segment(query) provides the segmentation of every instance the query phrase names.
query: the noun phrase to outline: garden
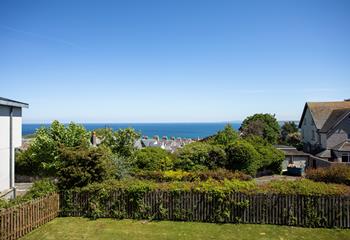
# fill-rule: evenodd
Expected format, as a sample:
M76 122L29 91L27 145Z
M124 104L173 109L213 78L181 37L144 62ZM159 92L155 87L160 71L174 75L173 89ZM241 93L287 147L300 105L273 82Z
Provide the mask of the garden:
M224 223L268 224L309 227L350 228L350 168L344 165L336 166L326 169L308 171L305 178L294 181L277 180L258 185L254 179L256 175L262 172L274 174L281 174L281 164L286 156L272 145L280 143L300 146L298 131L294 123L285 123L281 129L273 114L256 114L246 119L238 132L229 125L212 136L184 146L171 153L159 148L135 148L135 141L140 138L140 133L131 128L115 130L109 129L98 129L95 133L101 142L97 147L90 144L91 133L78 124L64 125L55 120L49 128L38 128L29 147L16 153L16 174L36 176L42 179L36 182L28 193L11 201L0 200L0 207L11 219L0 217L2 226L12 226L12 220L27 213L27 208L19 207L28 202L54 195L53 203L43 201L39 207L34 207L35 212L46 207L58 210L49 216L67 217L57 219L36 231L40 235L42 229L53 229L51 234L57 234L57 238L75 239L73 235L63 235L57 229L61 225L78 223L87 219L97 220L88 223L91 227L99 225L127 225L142 229L140 222L120 221L125 218L146 221L145 228L161 228L170 239L175 238L179 232L174 230L164 231L168 228L184 226L184 234L197 234L189 231L190 226L199 229L209 226L215 236L215 231L230 231L238 227L249 236L249 228L268 232L276 228L276 234L269 239L283 235L287 228L281 228L281 234L276 226L228 225ZM37 221L44 224L52 218L43 216ZM115 229L115 234L120 234L121 238L128 234ZM78 228L70 234L78 234L84 229ZM28 230L19 228L19 236ZM347 235L349 231L339 232L340 236ZM193 222L183 226L178 222ZM209 225L207 223L220 223L225 225ZM100 218L110 218L118 221L104 220ZM111 227L106 227L106 237ZM305 231L312 231L300 229L301 235ZM37 236L35 232L27 237ZM41 225L36 223L32 229ZM223 234L222 239L228 238ZM254 234L253 239L259 236Z

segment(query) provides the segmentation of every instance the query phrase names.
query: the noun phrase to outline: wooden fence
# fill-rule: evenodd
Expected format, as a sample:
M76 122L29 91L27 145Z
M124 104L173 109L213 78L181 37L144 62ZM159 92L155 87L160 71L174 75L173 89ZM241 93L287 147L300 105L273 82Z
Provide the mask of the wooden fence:
M50 221L58 216L59 210L59 195L55 193L45 197L40 198L6 209L0 211L0 240L12 240L20 238L34 229Z
M102 199L97 200L96 195L78 194L72 194L68 196L61 195L61 199L66 199L61 201L61 216L79 216L102 217L127 218L136 218L168 220L239 223L272 224L315 227L329 227L350 228L350 197L342 196L320 196L286 195L256 194L250 195L239 193L233 193L219 197L214 194L195 192L180 192L154 191L143 193L138 197L126 192L122 190L117 190Z

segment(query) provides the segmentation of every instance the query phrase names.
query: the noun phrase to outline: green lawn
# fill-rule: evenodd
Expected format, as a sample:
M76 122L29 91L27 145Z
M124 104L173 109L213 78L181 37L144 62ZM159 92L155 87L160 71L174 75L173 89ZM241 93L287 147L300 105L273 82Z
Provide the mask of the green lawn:
M257 239L262 240L275 239L279 240L294 239L326 240L333 239L350 239L350 230L328 229L316 229L269 225L235 224L221 224L165 221L155 222L127 220L99 219L95 221L82 218L56 218L56 219L37 229L25 236L20 240L60 239L58 240L91 239L113 239L128 240L141 239L143 240L172 239L243 239L252 240Z

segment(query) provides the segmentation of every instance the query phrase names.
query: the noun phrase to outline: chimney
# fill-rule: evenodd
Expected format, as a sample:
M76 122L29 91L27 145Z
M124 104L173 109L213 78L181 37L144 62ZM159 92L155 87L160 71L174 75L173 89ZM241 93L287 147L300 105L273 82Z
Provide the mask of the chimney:
M93 130L91 137L91 142L92 146L97 146L96 139L96 134Z

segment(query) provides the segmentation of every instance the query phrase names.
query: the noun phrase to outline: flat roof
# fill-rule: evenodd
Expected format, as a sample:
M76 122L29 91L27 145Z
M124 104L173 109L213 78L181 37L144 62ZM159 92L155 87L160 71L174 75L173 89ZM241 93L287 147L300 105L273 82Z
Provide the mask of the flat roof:
M28 108L29 106L30 105L26 103L13 100L1 97L0 98L0 105L9 106L15 107Z

